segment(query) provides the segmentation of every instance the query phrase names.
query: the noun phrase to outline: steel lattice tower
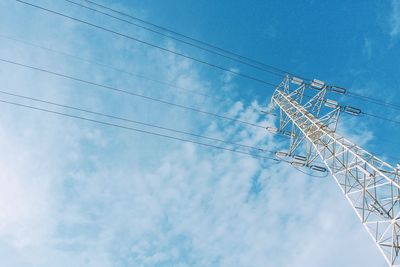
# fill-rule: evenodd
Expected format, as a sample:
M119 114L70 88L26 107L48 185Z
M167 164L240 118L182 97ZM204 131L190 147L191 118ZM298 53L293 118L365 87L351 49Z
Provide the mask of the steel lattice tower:
M287 152L278 152L277 156L291 159L292 164L296 167L307 167L313 170L323 172L328 170L339 186L348 201L383 255L389 266L400 266L400 260L399 256L400 246L399 240L400 224L399 214L400 208L400 170L387 163L336 133L337 124L340 112L346 112L357 116L362 111L351 107L342 107L335 101L326 98L327 96L336 93L341 94L345 93L345 89L337 87L326 86L323 82L316 80L308 83L298 78L287 76L276 89L272 97L272 104L274 108L279 108L280 119L278 128L270 128L273 132L277 132L290 136L290 146ZM316 163L320 158L323 162L325 167ZM311 96L306 95L311 92Z

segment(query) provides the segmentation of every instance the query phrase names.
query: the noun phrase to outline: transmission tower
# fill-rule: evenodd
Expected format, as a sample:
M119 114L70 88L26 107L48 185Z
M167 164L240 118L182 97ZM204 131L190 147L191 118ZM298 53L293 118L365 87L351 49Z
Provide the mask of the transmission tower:
M392 166L343 137L336 132L337 125L340 113L344 112L354 115L361 115L361 110L350 106L342 107L335 101L327 98L339 94L346 94L346 89L326 85L321 81L314 79L311 83L295 77L286 76L274 92L272 98L272 106L279 109L279 127L267 129L273 132L277 132L290 136L290 145L288 151L277 152L277 157L289 159L295 168L307 168L319 172L329 172L338 184L344 195L353 208L356 214L380 250L389 266L400 266L400 260L399 256L400 246L399 238L400 226L399 212L400 208L400 169ZM323 165L317 162L322 159Z

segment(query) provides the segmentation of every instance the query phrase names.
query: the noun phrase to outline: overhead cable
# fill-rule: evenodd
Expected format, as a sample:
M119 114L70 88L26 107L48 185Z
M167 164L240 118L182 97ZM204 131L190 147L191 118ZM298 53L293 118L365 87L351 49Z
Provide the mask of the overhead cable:
M203 46L205 45L199 45L195 43L171 36L170 34L166 34L160 31L156 30L150 28L119 17L113 15L102 11L92 7L87 6L77 2L70 0L64 0L70 3L85 9L90 10L94 12L99 13L122 22L132 25L162 36L166 38L174 40L210 53L214 54L245 65L249 66L258 70L282 77L288 72L279 69L272 66L268 66L268 70L264 67L259 66L249 62L244 61L245 58L248 61L255 61L244 57L237 54L234 54L225 50L222 53L214 50L221 50L220 48L212 47L215 49L206 48L210 45ZM189 39L186 36L185 39ZM269 70L273 68L273 71ZM256 62L259 64L261 62Z
M220 119L227 120L247 125L260 128L265 128L266 126L261 125L226 116L192 107L160 99L144 95L123 89L121 89L114 87L86 80L68 75L51 71L33 66L13 61L0 58L0 62L2 62L30 69L48 74L75 81L83 83L104 89L136 97L172 106L179 108L184 109L203 114L216 117Z
M176 107L207 115L216 117L225 120L233 121L239 123L244 124L255 127L262 128L266 128L267 126L249 122L219 114L180 104L140 94L130 91L98 83L93 82L79 78L64 74L55 72L25 64L13 61L0 58L0 62L11 64L22 67L27 68L56 76L63 78L68 79L87 84L105 89L132 96L141 98L152 101L157 102ZM400 121L398 121L369 113L365 112L361 112L361 114L375 118L393 123L400 124ZM268 115L276 115L271 113L265 113ZM311 97L307 95L303 95L306 97Z
M143 44L160 50L166 52L179 56L210 67L221 70L234 75L240 77L255 81L259 83L275 87L275 84L269 82L247 74L243 73L224 67L217 65L213 63L184 54L161 46L148 41L145 41L129 35L107 28L75 17L71 16L40 6L27 2L20 0L14 0L23 4L54 14L89 26L100 30L105 31L124 38L138 42Z
M136 132L154 136L156 136L178 141L182 142L191 143L199 145L236 153L253 157L265 160L271 160L277 162L286 162L272 157L257 155L244 151L229 148L191 140L173 136L159 133L126 126L118 124L103 121L75 115L65 113L47 109L41 108L36 107L24 104L14 102L0 99L1 103L17 106L28 109L49 113L57 115L71 118L91 122L103 125Z
M221 101L221 97L214 96L196 91L191 89L185 88L169 82L152 78L139 74L130 72L120 68L97 61L93 61L79 56L61 51L48 47L34 43L33 43L13 37L7 36L0 34L0 38L13 41L24 45L33 47L37 48L53 53L62 55L79 61L98 66L110 69L117 72L124 73L133 77L142 79L156 83L164 85L168 87L180 90L183 92L198 95L218 101ZM275 116L277 115L267 111L262 110L252 107L252 109L258 112L269 115Z
M393 103L379 99L372 97L366 96L361 94L350 92L349 91L347 95L351 97L360 99L364 101L386 107L397 110L400 110L400 104Z
M58 103L50 101L27 96L9 92L0 90L0 94L11 96L32 101L46 104L59 107L77 111L82 112L89 114L118 120L135 124L154 128L158 129L172 132L191 136L195 137L219 142L236 146L250 149L265 153L275 154L275 152L271 151L258 147L237 143L230 141L220 139L206 136L189 132L161 126L159 125L153 124L131 119L113 115L108 114L96 111L93 111L68 105Z
M150 42L142 40L137 38L96 24L71 16L37 5L21 0L14 0L20 3L45 11L74 21L85 24L91 27L108 32L121 37L135 41L154 48L194 61L226 72L234 75L261 83L270 86L275 87L275 84L269 82L251 75L243 73L224 67L217 65L213 63L184 54L161 46ZM378 99L367 97L375 100L374 104L386 106L392 108L398 104L391 103ZM349 92L344 95L351 95L365 101L366 100L365 96L364 98L360 97L356 94Z
M169 35L132 22L112 15L92 7L87 6L72 0L64 0L68 2L81 7L104 15L118 20L141 28L161 35L167 38L170 38L176 41L181 42L218 55L255 68L281 77L286 74L293 76L299 77L305 80L312 80L307 78L303 78L288 71L280 69L274 66L243 56L233 52L194 38L188 36L155 24L118 10L112 8L108 6L89 0L81 0L92 5L114 13L150 26L188 40L192 42L188 42L178 38L175 38ZM372 97L352 92L348 92L344 95L351 97L360 99L367 102L382 106L385 106L393 109L400 110L400 104L393 103ZM229 55L227 56L212 50L205 48L203 46L214 49ZM192 43L194 42L203 45L202 47ZM272 68L274 72L270 71Z
M139 18L134 16L112 8L103 4L100 4L93 1L87 0L82 0L88 3L93 5L115 13L142 23L147 25L169 33L191 41L216 50L224 53L252 63L262 67L272 69L278 72L284 73L291 74L291 73L287 71L265 63L245 56L239 54L206 42L189 36L175 31L159 25L153 23Z
M400 124L400 121L398 120L391 119L383 116L373 114L371 113L363 112L361 113L367 116L371 116L370 117L385 121L390 122L388 123Z
M16 38L0 34L0 38L9 40L23 44L29 46L39 48L43 50L62 55L79 61L98 66L110 69L117 72L124 73L131 76L149 81L167 86L173 88L191 93L192 94L196 94L201 96L210 98L214 98L214 97L197 91L185 88L169 82L159 80L135 73L113 66L97 61L90 60L79 56L61 51L48 47L23 40Z

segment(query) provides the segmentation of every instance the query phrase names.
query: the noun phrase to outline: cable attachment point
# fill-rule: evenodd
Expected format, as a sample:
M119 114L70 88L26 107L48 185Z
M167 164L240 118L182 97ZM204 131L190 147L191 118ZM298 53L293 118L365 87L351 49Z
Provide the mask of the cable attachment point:
M310 85L312 87L319 90L323 89L325 87L325 83L322 81L317 79L313 79Z
M361 112L362 114L361 109L350 106L345 106L344 108L344 112L345 112L352 115L357 116L361 114Z

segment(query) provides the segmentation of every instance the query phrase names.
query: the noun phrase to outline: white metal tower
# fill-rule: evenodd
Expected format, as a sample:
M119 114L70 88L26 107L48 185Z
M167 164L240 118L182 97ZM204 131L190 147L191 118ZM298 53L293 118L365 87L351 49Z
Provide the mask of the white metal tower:
M350 106L342 107L335 101L328 99L327 95L342 94L346 92L343 88L328 86L321 81L315 79L310 82L306 82L299 78L287 76L276 89L272 97L273 106L279 108L280 116L279 128L268 129L291 137L290 147L287 152L277 152L278 157L291 158L294 167L306 167L320 172L329 171L341 189L346 198L383 255L389 266L400 266L400 242L399 238L400 226L399 214L400 210L400 170L387 163L336 133L336 128L340 112L345 112L355 115L359 115L361 111ZM318 164L317 159L324 161L325 167ZM310 92L311 96L306 95Z

